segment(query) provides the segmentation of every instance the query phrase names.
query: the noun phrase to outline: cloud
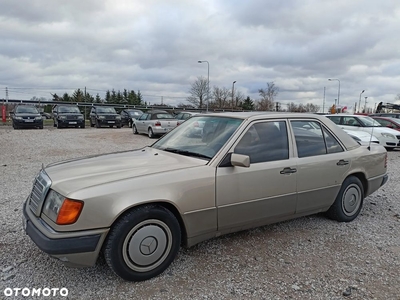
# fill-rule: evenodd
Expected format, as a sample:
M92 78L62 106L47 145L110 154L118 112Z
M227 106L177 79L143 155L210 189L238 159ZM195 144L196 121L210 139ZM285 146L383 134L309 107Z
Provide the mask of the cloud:
M0 73L0 88L9 87L11 97L30 98L34 96L50 97L48 93L85 87L99 91L102 97L106 89L128 89L139 90L151 101L163 98L165 103L176 104L184 101L192 82L199 76L207 77L207 64L197 64L197 60L208 60L210 68L210 85L229 88L235 80L235 88L253 99L258 99L258 90L265 87L267 82L273 81L281 89L276 100L283 102L311 102L320 105L325 87L327 103L332 104L337 96L337 82L328 82L328 78L340 78L341 86L340 103L351 105L357 100L361 90L365 89L371 103L382 101L391 103L399 92L398 86L400 71L399 47L396 34L400 29L400 3L391 0L373 1L325 1L309 0L299 1L231 0L171 1L73 0L60 2L46 0L22 1L3 0L0 15L1 32L0 63L5 71ZM23 93L11 93L27 87L29 92Z

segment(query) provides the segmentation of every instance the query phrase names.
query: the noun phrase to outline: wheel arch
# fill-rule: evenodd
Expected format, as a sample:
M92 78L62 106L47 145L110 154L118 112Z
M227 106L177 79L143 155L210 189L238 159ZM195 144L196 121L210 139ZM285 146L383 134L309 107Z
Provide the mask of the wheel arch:
M351 176L353 176L357 178L361 181L363 187L364 197L366 196L364 195L368 195L368 181L364 173L362 172L358 172L350 174L344 179L346 179Z
M128 207L117 216L114 220L110 227L111 228L122 218L128 213L132 210L137 209L137 208L149 205L159 206L163 207L168 210L174 215L178 222L181 230L181 245L186 246L187 244L187 233L185 224L181 215L178 209L171 203L165 201L159 200L160 201L148 202L137 205ZM108 237L108 233L105 239L105 241Z

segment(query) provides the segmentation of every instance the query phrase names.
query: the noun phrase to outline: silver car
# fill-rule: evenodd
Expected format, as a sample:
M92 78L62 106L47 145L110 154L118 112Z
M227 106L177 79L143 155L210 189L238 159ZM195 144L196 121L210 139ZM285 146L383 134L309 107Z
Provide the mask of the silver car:
M220 113L194 116L157 141L152 146L137 150L94 156L52 164L42 169L37 176L23 209L25 231L40 249L69 266L93 266L100 253L104 253L106 262L117 275L128 281L147 280L163 272L173 261L181 245L190 247L205 240L225 234L307 215L325 212L328 217L339 222L349 222L356 218L362 209L363 199L377 190L387 181L387 151L380 145L362 146L327 118L313 114L269 113ZM202 135L187 138L195 123L204 123Z

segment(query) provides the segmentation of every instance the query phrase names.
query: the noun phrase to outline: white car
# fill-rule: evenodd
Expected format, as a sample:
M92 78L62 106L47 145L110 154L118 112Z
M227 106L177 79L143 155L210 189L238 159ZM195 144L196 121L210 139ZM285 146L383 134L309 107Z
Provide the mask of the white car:
M380 144L388 150L392 150L395 148L400 147L400 132L383 126L369 116L362 115L340 114L325 115L327 117L344 130L363 131L367 132L375 136L379 140Z
M370 143L374 143L378 144L380 143L378 139L374 136L369 133L364 131L360 131L350 130L344 129L345 132L351 136L351 137L362 145L369 145Z

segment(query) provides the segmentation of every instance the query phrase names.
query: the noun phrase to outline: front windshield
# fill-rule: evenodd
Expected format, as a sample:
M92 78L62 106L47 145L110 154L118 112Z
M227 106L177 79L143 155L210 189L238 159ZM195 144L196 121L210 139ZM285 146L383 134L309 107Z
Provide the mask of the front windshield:
M189 119L180 125L167 135L152 145L153 148L189 156L207 159L211 159L229 139L243 121L242 119L228 117L212 116L197 116Z
M111 113L116 114L116 112L114 108L115 107L98 107L97 110L98 113Z
M80 111L78 107L72 106L71 107L67 106L62 106L59 108L59 112L62 113L80 113Z
M18 106L15 111L17 113L24 113L39 114L38 110L35 107L31 106Z
M382 125L375 120L370 117L366 117L368 116L364 117L360 117L359 120L363 125L365 127L382 127Z

